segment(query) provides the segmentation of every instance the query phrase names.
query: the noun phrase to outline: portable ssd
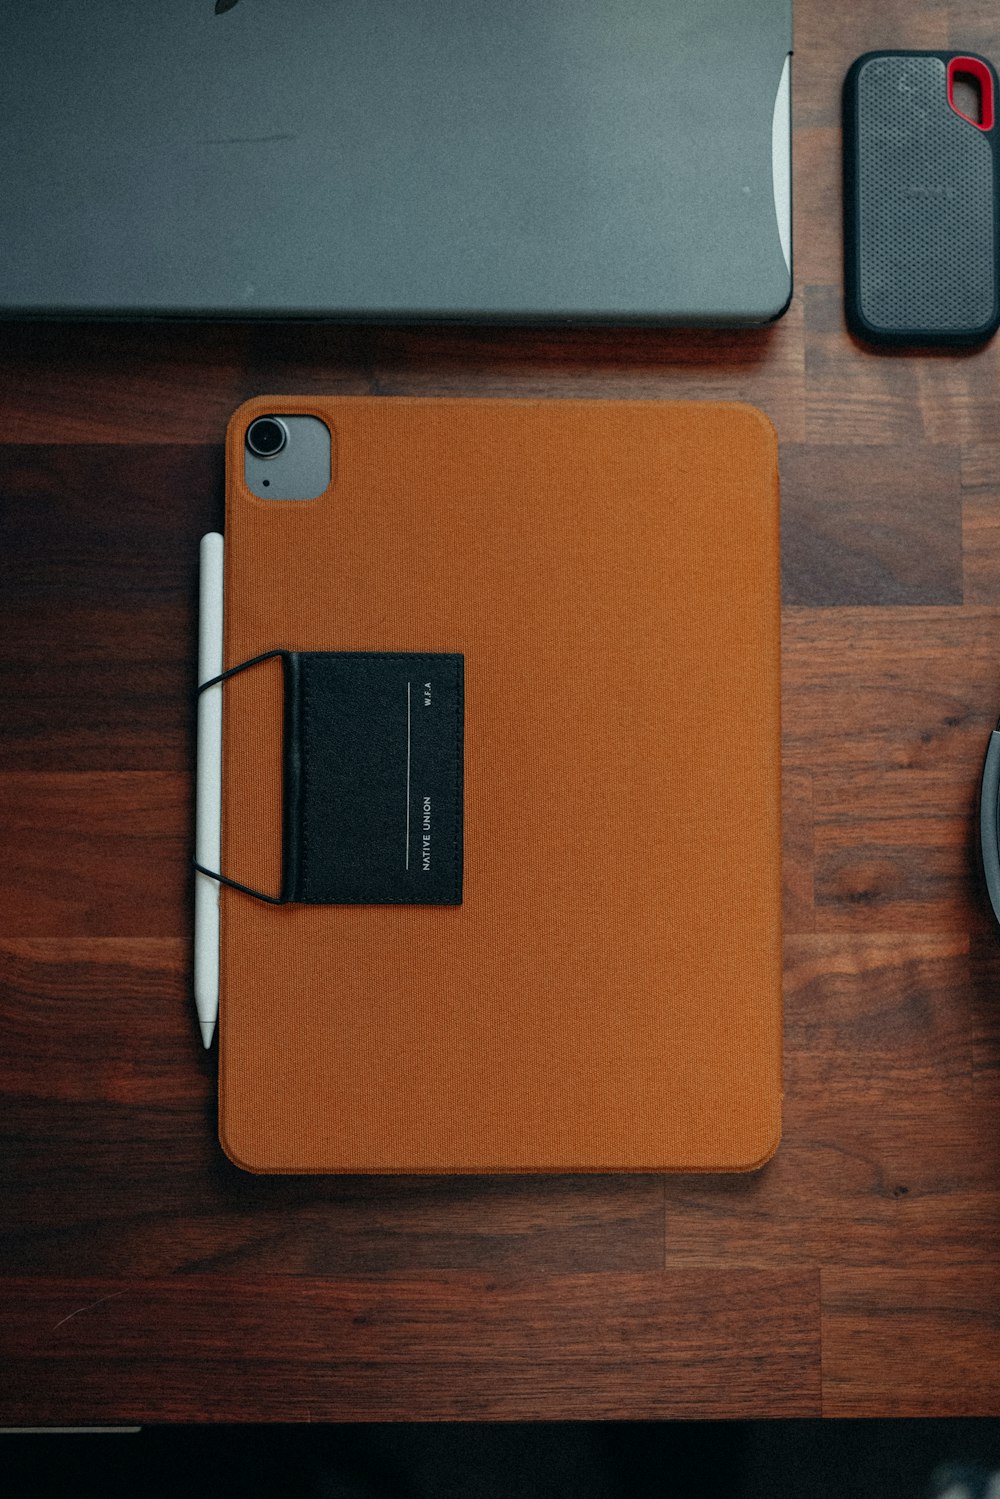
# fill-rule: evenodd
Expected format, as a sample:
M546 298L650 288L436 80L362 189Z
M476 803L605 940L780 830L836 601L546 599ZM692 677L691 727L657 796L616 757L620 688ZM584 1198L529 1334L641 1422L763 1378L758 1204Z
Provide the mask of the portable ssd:
M845 298L849 325L858 336L877 342L958 344L980 342L995 333L1000 317L997 277L997 75L988 60L969 54L926 52L873 52L860 57L851 67L844 86ZM961 113L955 98L955 82L964 75L974 80L982 103L978 120Z
M252 888L291 896L275 906L233 888L221 890L220 1138L232 1159L255 1172L737 1171L759 1166L778 1144L781 1100L781 1019L778 472L774 429L754 407L700 403L291 397L258 399L238 409L228 429L225 547L225 667L281 651L226 680L223 718L222 871ZM244 482L247 425L264 414L319 417L331 431L329 488L311 501L260 499Z

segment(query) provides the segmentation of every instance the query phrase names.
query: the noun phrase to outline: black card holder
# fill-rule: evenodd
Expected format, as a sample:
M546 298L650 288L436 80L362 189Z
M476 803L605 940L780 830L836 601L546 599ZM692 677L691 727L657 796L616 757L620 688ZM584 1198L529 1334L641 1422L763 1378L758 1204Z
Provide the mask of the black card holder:
M196 864L197 868L226 885L273 904L460 904L462 900L463 832L464 660L462 654L383 652L299 652L280 649L254 657L202 684L201 692L265 661L281 658L284 676L284 721L281 891L270 895Z

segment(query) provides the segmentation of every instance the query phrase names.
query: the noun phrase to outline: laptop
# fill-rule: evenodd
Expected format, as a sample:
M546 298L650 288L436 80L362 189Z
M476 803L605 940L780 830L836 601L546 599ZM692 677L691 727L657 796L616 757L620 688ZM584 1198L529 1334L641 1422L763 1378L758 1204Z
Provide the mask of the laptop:
M243 317L750 325L781 315L791 291L789 75L791 0L260 0L90 0L22 8L0 54L0 87L5 103L0 166L6 241L0 268L0 312L9 317Z

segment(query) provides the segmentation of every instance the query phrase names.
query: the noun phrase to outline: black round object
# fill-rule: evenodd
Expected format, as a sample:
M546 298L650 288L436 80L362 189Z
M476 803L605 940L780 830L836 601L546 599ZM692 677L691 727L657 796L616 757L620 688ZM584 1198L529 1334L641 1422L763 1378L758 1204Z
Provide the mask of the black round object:
M252 422L246 433L246 444L251 453L260 458L271 458L281 452L288 440L287 429L281 421L272 417L261 417Z

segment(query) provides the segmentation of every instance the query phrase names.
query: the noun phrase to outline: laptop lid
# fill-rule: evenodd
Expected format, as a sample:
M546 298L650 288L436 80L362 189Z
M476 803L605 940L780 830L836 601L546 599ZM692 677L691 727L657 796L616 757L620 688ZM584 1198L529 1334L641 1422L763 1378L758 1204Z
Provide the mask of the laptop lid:
M91 0L86 6L62 2L23 8L0 56L5 115L0 163L7 240L0 270L0 309L8 315L170 315L753 323L779 315L791 294L788 106L791 0L509 0L501 6L482 0L131 0Z

